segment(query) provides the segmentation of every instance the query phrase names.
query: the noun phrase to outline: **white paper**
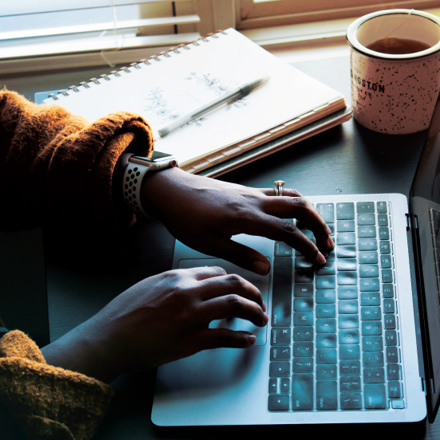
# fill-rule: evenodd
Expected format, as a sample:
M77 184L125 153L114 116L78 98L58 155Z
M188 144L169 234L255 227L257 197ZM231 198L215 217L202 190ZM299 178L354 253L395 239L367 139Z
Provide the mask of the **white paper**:
M186 164L192 160L236 144L300 116L336 99L340 99L339 109L345 106L342 96L334 90L278 59L233 29L224 32L179 49L160 56L159 61L150 58L149 64L140 63L138 68L130 67L128 72L121 70L118 76L110 75L110 81L101 80L99 85L89 81L88 88L79 85L80 92L71 91L68 96L59 95L57 102L73 112L81 115L92 121L111 112L124 111L136 112L143 116L153 128L156 140L156 149L175 154L181 164ZM219 108L197 121L183 127L162 138L157 133L159 129L226 93L251 81L266 75L270 77L269 81L242 99ZM44 102L54 102L50 98Z

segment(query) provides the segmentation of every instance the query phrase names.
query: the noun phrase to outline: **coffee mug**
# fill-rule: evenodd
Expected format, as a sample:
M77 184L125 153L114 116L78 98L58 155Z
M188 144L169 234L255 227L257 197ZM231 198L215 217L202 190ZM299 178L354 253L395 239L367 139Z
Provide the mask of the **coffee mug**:
M347 40L350 46L351 80L353 117L362 125L374 131L389 134L407 134L422 131L428 128L440 88L440 20L437 16L421 11L402 9L391 9L368 14L354 21L347 30Z

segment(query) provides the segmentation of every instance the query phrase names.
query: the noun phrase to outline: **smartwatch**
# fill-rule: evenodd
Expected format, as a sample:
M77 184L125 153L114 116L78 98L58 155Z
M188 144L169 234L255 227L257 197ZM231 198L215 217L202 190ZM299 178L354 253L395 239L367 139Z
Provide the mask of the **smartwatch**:
M140 196L141 185L144 177L147 172L156 171L179 166L177 160L173 155L156 151L154 151L149 157L135 156L130 156L123 178L123 194L124 200L129 208L133 210L137 214L141 213L146 216L148 216L142 207Z

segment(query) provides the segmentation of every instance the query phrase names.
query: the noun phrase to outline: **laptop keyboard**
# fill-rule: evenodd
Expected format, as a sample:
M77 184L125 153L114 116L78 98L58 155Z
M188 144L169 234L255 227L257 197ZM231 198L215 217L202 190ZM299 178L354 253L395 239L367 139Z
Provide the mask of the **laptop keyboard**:
M301 255L282 243L276 243L273 270L273 296L268 411L373 410L399 409L404 407L404 399L400 357L398 323L393 265L392 233L387 202L359 202L355 203L322 203L315 206L332 230L336 249L328 256L326 266L316 268Z

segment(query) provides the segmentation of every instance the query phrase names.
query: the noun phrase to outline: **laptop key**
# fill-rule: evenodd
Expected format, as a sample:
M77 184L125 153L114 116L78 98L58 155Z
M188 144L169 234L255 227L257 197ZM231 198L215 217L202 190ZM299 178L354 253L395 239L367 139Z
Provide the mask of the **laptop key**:
M355 224L354 220L338 220L336 227L337 232L354 232L355 230Z
M360 392L361 390L361 380L359 376L347 376L342 378L341 377L340 386L340 391L343 392Z
M279 326L287 326L291 324L292 297L291 293L292 285L292 266L293 262L292 258L286 257L274 258L274 275L273 290L272 325Z
M335 219L334 210L334 204L332 203L320 203L316 205L317 212L318 211L323 219L326 223L333 223Z
M319 410L333 410L337 409L338 404L337 391L337 381L317 381L316 386L316 408Z
M341 393L340 397L341 407L342 410L360 410L362 407L362 397L361 393L351 392L343 392L345 393Z
M269 366L270 372L270 376L271 378L282 377L289 377L290 375L290 362L274 361L276 362L271 362Z
M387 213L388 209L387 202L382 201L378 201L380 202L377 202L377 212L381 214Z
M338 234L336 240L337 245L341 246L348 245L352 245L356 244L356 236L354 232L344 232Z
M367 238L377 237L376 236L376 230L375 226L371 225L363 225L358 227L358 237Z
M377 249L377 238L367 237L365 238L359 238L358 243L358 247L360 251L376 251Z
M314 407L314 397L313 393L314 387L314 374L292 374L292 410L312 410Z
M378 264L378 253L374 251L362 251L364 252L359 252L359 264Z
M292 368L292 372L295 373L313 373L314 365L314 361L313 357L300 357L293 360Z
M269 411L287 411L289 410L289 406L290 396L287 394L283 395L277 394L273 394L269 395L268 403L268 407Z
M357 220L357 224L360 225L375 225L376 223L376 221L374 213L362 213L358 215Z
M387 408L387 403L385 385L381 384L365 384L364 387L364 403L366 409L383 409Z
M345 245L341 246L337 246L336 251L336 257L339 258L355 258L357 253L356 245Z
M357 212L358 214L367 213L374 213L375 211L374 202L358 202L356 205Z
M336 208L336 218L339 220L353 220L355 217L354 207L354 203L349 202L347 203L337 203Z

